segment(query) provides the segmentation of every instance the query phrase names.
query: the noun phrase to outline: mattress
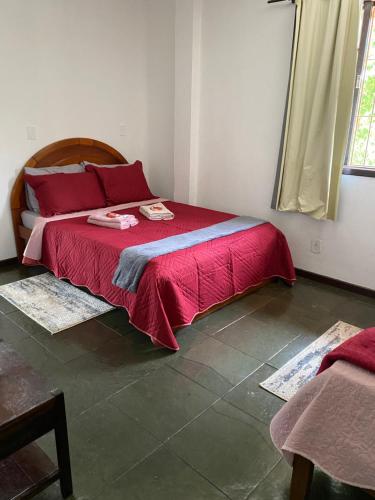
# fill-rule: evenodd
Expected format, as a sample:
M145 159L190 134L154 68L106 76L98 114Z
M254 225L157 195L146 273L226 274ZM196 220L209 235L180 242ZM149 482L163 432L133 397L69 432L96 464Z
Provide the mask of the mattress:
M44 230L41 262L59 278L68 278L73 284L87 286L94 294L102 296L113 305L123 307L128 311L131 323L139 330L150 336L154 342L175 350L179 347L173 332L176 328L190 324L196 315L273 277L281 277L291 284L295 279L295 273L287 242L283 234L269 222L254 228L155 258L148 263L140 281L137 292L133 293L113 285L112 280L122 250L130 246L138 245L209 226L233 218L232 214L223 213L173 202L165 202L166 206L175 214L175 219L170 221L150 221L139 215L139 208L131 208L124 212L139 217L139 224L133 228L122 231L87 224L87 216L48 222Z
M40 215L30 210L26 210L21 213L21 219L24 227L25 227L31 230L34 227L36 220L39 216Z

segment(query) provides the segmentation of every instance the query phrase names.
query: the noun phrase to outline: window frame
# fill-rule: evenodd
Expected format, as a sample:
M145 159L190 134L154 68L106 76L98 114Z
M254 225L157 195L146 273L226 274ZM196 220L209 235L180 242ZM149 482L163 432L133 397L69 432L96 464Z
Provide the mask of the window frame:
M350 165L349 159L355 127L356 113L358 107L361 87L357 82L361 79L364 70L366 50L370 35L369 30L372 15L372 11L375 7L375 0L364 0L363 5L364 11L360 42L356 72L356 84L353 98L353 102L349 133L344 165L343 172L344 175L350 175L371 177L375 177L375 167L363 167Z

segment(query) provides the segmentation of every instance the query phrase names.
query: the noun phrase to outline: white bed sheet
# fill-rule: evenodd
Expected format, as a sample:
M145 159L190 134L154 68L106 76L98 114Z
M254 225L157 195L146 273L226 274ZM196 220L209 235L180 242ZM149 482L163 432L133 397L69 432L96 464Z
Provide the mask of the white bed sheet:
M41 215L29 210L26 210L21 213L21 218L23 225L24 226L29 229L33 229L34 226L37 218Z

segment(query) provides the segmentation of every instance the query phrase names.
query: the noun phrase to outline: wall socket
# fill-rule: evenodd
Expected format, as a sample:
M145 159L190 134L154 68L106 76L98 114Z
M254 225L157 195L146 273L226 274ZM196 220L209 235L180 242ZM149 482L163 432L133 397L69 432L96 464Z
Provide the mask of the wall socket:
M316 254L320 254L322 251L322 240L318 239L314 239L316 240L311 240L310 249L312 253Z
M120 123L119 128L119 132L120 136L126 136L126 125L124 123Z

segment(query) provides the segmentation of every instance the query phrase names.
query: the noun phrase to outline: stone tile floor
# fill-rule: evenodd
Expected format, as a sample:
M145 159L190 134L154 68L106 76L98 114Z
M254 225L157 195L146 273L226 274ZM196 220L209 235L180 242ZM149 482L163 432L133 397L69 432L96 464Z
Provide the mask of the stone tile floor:
M207 500L222 499L245 500L287 500L291 472L271 443L268 430L270 420L282 405L282 401L259 388L258 384L337 321L341 320L363 327L375 325L375 300L300 278L293 289L277 282L210 315L177 333L181 349L177 354L155 348L147 337L130 326L125 311L116 310L53 336L4 300L0 299L0 337L12 345L38 370L65 392L68 419L75 498L83 500ZM366 499L366 494L338 483L318 471L314 475L311 500ZM8 265L0 267L0 285L46 271L42 269ZM60 498L59 487L55 484L36 498L43 500ZM53 436L45 436L39 443L54 459Z

